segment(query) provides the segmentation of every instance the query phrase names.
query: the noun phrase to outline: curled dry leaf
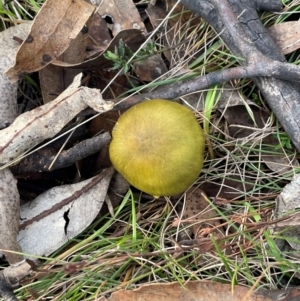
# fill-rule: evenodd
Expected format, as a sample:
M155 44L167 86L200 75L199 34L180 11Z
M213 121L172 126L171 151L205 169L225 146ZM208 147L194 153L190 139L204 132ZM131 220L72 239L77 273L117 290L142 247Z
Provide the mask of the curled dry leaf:
M82 232L95 218L101 208L106 196L111 177L114 171L112 168L108 168L97 176L79 183L55 187L38 196L37 198L21 207L21 221L18 239L24 253L46 256L58 249L70 239Z
M32 22L27 22L21 24L17 26L11 27L7 29L0 33L0 45L1 43L0 52L0 93L1 97L0 108L0 129L4 128L11 124L17 116L17 95L18 83L11 83L7 77L3 73L9 68L13 66L15 59L16 52L20 45L20 44L12 38L15 36L22 39L26 38L30 29Z
M15 264L13 264L7 267L0 271L0 294L1 300L6 301L18 301L17 297L15 295L13 290L18 286L20 285L20 281L30 274L31 270L31 266L27 261L23 260L22 261Z
M23 260L22 261L12 265L8 267L3 270L3 276L7 283L8 283L14 286L19 284L20 281L29 274L31 270L31 266L27 261Z
M7 168L0 171L0 230L0 245L1 251L5 254L6 258L10 264L16 263L23 260L23 256L18 254L7 252L5 250L21 252L21 249L16 239L19 231L20 209L20 199L17 187L17 182L14 178L10 170Z
M58 57L67 49L73 39L75 39L88 19L94 11L95 7L83 0L79 0L75 1L71 0L63 0L59 1L53 0L47 0L42 7L35 19L28 37L22 44L17 54L15 66L7 71L6 74L11 81L16 82L19 78L19 76L25 73L30 73L41 69Z
M80 87L80 85L82 74L78 74L75 78L72 84L58 97L53 101L21 115L17 118L11 126L1 131L0 154L0 165L10 162L28 150L45 140L52 137L56 134L81 111L89 106L99 112L103 112L107 111L113 107L113 103L104 101L99 90L86 87Z

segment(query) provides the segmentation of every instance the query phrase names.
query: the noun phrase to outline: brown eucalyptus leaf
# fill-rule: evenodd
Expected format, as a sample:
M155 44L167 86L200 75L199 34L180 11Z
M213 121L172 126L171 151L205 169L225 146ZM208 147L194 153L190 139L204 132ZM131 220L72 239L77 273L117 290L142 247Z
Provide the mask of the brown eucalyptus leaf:
M49 64L43 69L39 70L39 77L41 90L43 99L43 103L45 104L55 99L69 86L72 81L71 78L75 76L80 73L80 70L70 69L65 68L53 65L54 64Z
M104 101L99 90L86 87L80 87L82 74L78 74L75 78L72 84L58 97L53 101L21 115L15 120L13 124L0 132L1 136L0 145L0 165L10 162L30 149L45 140L54 136L70 121L80 112L89 106L99 112L105 112L113 107L113 103Z
M147 14L151 23L153 28L157 28L167 15L167 11L161 7L156 5L152 5L150 4L145 11ZM166 33L166 36L161 34L162 40L165 45L166 50L164 51L164 55L169 62L173 61L172 60L172 54L170 49L177 41L172 45L170 45L169 41L174 41L174 30L170 30L171 26L167 26L168 23L164 23L162 26L161 31ZM175 23L173 22L173 27ZM170 18L170 20L172 19L174 18Z
M160 55L155 55L150 57L145 60L136 62L134 64L134 71L138 78L142 81L151 82L166 73L167 73L168 70Z
M88 29L87 48L87 58L94 57L105 50L112 39L111 31L110 31L104 18L100 15L98 11L93 14L93 15L90 19L87 25Z
M27 36L29 32L32 22L27 22L19 25L11 27L1 32L0 33L0 93L1 97L0 108L0 129L4 128L11 124L17 116L17 95L18 83L11 83L9 79L3 74L6 70L14 65L16 53L20 45L21 44L13 39L14 36L24 40Z
M139 300L148 301L220 301L218 300L227 301L239 301L243 300L248 301L272 301L277 299L269 298L264 292L251 292L250 288L236 285L233 288L231 284L225 284L209 281L188 281L183 284L177 282L153 284L147 284L133 290L122 290L112 293L110 297L101 297L98 301L141 301ZM278 291L278 295L283 293L282 291Z
M113 207L115 207L119 205L122 199L124 199L124 197L130 186L129 182L119 173L115 173L112 178L109 189L108 194L108 196L111 202Z
M6 72L7 77L14 82L18 80L21 75L39 70L43 68L61 55L68 47L73 39L75 39L93 12L95 7L83 0L63 0L59 1L53 0L47 0L42 7L35 19L28 37L22 44L17 54L15 65Z
M77 69L72 69L60 67L49 64L44 68L39 71L39 79L42 93L43 97L43 102L46 103L53 100L65 90L72 82L75 76L81 72ZM82 62L85 56L85 50L86 46L85 42L86 36L80 31L75 39L71 40L69 47L59 56L60 60L70 63L77 63Z
M300 48L300 21L288 21L290 22L285 22L278 24L276 24L268 28L270 34L276 43L280 48L283 54L288 54Z
M17 187L17 182L14 178L10 170L7 168L0 171L0 230L0 247L1 251L6 257L6 258L10 264L16 263L23 260L23 256L18 254L7 252L4 250L21 252L22 251L17 241L17 236L19 231L20 209L20 198Z
M103 0L100 5L97 11L103 17L110 19L109 26L110 24L113 36L116 36L120 32L127 29L137 29L144 30L144 24L141 19L140 15L135 5L132 0Z
M270 115L268 112L264 111L259 108L255 106L249 106L253 113L253 120L252 118L244 105L234 105L236 106L227 107L224 111L224 116L228 124L229 128L229 136L236 138L244 138L250 135L258 129L263 128L267 120Z
M24 253L42 256L47 256L59 248L69 240L76 236L92 223L98 214L106 197L111 177L114 171L113 168L108 168L98 175L90 179L71 185L64 185L52 188L42 194L32 201L22 206L21 207L21 216L20 231L18 236L18 240Z

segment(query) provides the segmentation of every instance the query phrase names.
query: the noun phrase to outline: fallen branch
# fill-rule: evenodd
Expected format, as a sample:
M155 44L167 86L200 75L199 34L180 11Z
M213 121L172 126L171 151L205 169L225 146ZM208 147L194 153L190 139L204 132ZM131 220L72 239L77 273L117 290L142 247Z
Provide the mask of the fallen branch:
M24 158L20 163L18 167L18 173L37 172L47 171L59 169L69 166L80 160L97 152L111 141L111 135L107 132L100 135L80 142L73 147L67 150L62 151L57 157L57 151L53 149L42 148L42 149ZM51 166L52 162L54 164Z
M261 22L256 11L259 8L271 10L278 10L282 7L279 0L264 1L259 4L259 1L252 0L247 2L238 0L181 0L182 4L205 19L216 31L234 55L241 57L245 60L240 60L240 64L245 66L255 64L258 69L265 68L269 70L270 64L277 68L284 68L286 73L284 77L275 75L282 72L271 68L272 72L267 75L259 74L252 79L260 89L265 99L294 144L298 151L300 151L300 123L299 119L300 107L300 93L299 86L294 82L298 81L297 76L298 72L293 71L289 72L290 64L285 63L285 59ZM281 61L281 64L275 64Z

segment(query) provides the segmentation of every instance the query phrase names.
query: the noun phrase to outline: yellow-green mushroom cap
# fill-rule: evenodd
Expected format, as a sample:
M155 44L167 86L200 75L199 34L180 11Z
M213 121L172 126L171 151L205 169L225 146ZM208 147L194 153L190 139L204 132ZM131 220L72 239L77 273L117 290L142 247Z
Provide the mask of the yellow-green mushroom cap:
M202 168L204 156L204 150L205 140L203 131L191 110L180 104L166 100L158 99L154 99L137 104L120 116L112 132L112 140L109 147L109 153L111 161L116 170L132 185L142 191L154 196L170 196L180 194L190 187L197 178Z

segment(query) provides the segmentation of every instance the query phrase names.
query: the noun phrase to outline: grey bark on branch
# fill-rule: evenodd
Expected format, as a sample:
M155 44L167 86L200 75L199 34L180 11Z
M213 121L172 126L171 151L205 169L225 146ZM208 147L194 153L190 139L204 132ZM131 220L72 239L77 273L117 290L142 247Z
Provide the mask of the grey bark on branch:
M24 158L18 165L17 169L19 173L38 172L47 171L51 171L63 168L70 166L76 162L85 158L97 152L109 143L111 139L110 133L106 132L101 135L84 140L78 143L69 149L67 150L63 150L57 157L57 150L50 148L43 148L39 150Z
M282 62L278 65L289 65L274 42L261 22L257 13L257 9L272 10L279 10L282 3L278 0L262 1L252 0L248 1L236 0L181 0L182 4L205 19L216 31L233 54L244 59L239 61L242 66L257 65L258 70L262 67L268 68L272 61L277 63ZM297 150L300 151L300 122L299 118L300 108L300 90L292 77L284 79L275 78L273 73L253 77L253 80L263 94L265 99L294 144Z
M231 68L226 69L209 73L202 76L187 80L179 80L174 82L174 83L159 87L152 91L147 93L127 97L124 99L111 99L107 100L116 102L116 104L112 110L116 110L127 109L132 106L147 99L156 98L172 99L201 90L206 89L213 85L222 83L236 79L262 77L268 77L272 76L276 79L281 79L286 81L299 82L300 78L300 70L299 66L288 63L286 63L265 58L264 63L269 62L265 65L259 63L259 56L257 60L249 65Z

